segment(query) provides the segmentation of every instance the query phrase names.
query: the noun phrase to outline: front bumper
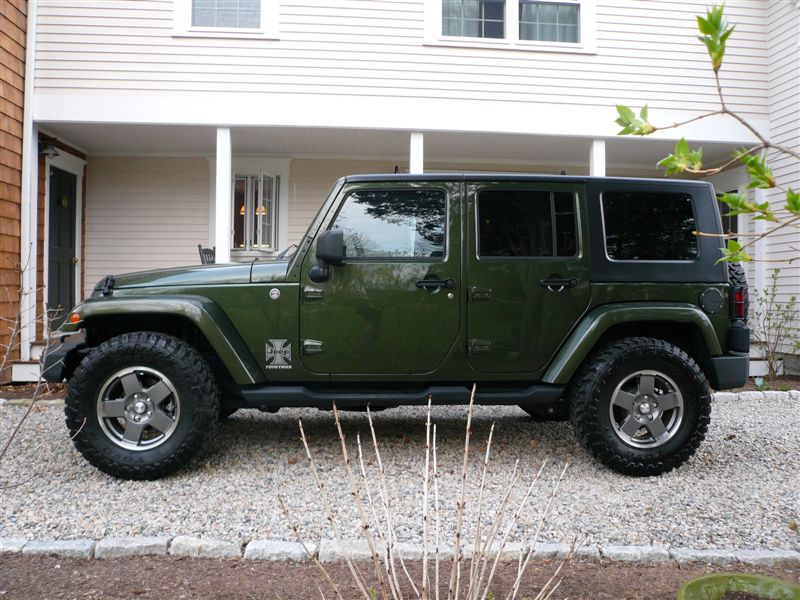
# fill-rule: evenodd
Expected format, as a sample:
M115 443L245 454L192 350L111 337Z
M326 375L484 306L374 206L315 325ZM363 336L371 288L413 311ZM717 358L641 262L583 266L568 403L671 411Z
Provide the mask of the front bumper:
M743 387L747 380L749 367L749 354L742 352L734 352L732 351L727 354L711 358L711 363L708 375L712 389L723 390Z
M52 383L59 383L70 377L82 359L90 350L83 341L64 341L73 336L62 336L60 341L53 343L53 341L45 354L42 367L42 378L46 381Z

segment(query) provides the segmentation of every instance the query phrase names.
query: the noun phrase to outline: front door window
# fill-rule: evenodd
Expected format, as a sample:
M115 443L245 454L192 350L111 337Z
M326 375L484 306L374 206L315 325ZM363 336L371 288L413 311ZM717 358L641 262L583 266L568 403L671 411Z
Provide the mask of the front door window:
M457 183L435 183L426 189L394 183L345 190L342 209L324 225L325 229L343 230L346 256L344 265L330 265L330 277L320 284L310 280L309 271L316 261L314 245L310 248L302 268L301 340L303 365L310 371L334 376L359 374L366 376L433 372L446 358L459 332L461 287L460 204ZM447 243L452 234L456 243Z

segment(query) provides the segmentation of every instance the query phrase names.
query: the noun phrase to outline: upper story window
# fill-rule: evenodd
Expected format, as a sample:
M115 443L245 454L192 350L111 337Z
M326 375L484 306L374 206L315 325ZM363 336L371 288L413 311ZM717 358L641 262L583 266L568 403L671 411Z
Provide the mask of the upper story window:
M277 37L278 27L278 0L174 0L174 34L178 36L223 37Z
M595 44L595 0L434 0L426 3L426 43L435 44L469 46L508 46L520 49L584 52L593 52Z
M580 21L579 17L580 7L579 2L546 2L534 0L519 0L519 40L528 40L573 43L580 43Z
M224 27L257 29L261 27L261 0L192 0L192 27Z
M503 38L505 25L505 0L442 0L442 34L448 36L492 38Z

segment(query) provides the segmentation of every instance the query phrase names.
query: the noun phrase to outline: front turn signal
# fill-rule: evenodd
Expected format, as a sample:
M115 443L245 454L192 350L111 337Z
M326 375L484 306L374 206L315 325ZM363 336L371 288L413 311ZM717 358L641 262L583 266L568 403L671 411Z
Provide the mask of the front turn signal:
M79 314L75 312L73 312L69 314L67 321L72 324L76 324L80 322L81 318Z

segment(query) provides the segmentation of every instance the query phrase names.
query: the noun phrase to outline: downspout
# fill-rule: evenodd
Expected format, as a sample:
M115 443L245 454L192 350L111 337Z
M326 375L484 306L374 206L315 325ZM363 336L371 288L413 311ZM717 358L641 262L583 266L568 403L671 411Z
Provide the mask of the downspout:
M27 19L23 116L20 239L20 266L22 270L21 278L20 303L21 329L20 334L20 357L24 362L31 359L31 345L36 335L37 297L37 220L38 198L38 149L37 130L33 122L36 30L37 0L29 0L27 8Z

